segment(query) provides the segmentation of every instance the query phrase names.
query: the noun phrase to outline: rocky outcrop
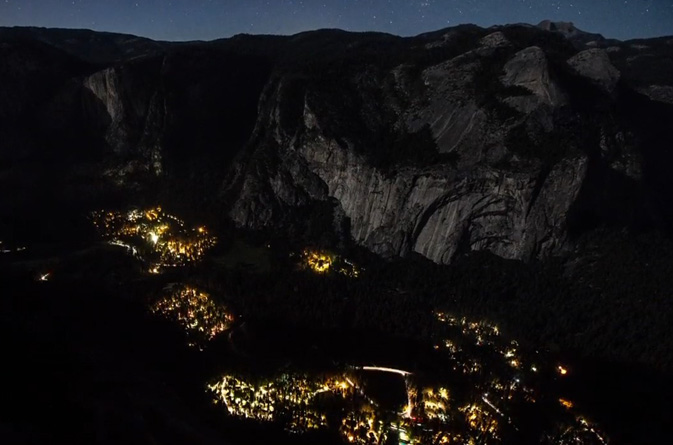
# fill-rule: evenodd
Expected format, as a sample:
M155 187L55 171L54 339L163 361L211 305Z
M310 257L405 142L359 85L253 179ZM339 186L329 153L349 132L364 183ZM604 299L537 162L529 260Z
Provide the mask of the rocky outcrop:
M471 250L488 250L505 258L528 259L538 254L547 255L561 252L565 245L563 219L579 190L586 171L586 161L581 159L565 162L557 166L547 178L538 179L527 174L503 172L487 168L466 172L437 168L422 170L408 168L398 171L395 176L389 176L369 166L361 157L339 147L337 143L319 138L305 142L300 149L309 166L328 186L328 194L338 200L350 222L352 235L355 241L384 256L398 256L416 252L438 263L449 264L460 248ZM536 197L536 189L541 187L541 191ZM558 192L565 198L558 200Z
M520 172L506 171L486 165L462 169L446 165L432 165L425 167L401 167L391 173L372 166L365 155L356 151L351 142L326 136L322 128L329 125L313 109L308 98L304 104L301 137L289 138L277 126L280 106L275 95L269 95L269 112L265 114L264 127L274 135L275 152L280 159L269 169L269 163L253 162L249 164L265 170L248 173L230 215L238 224L248 227L264 227L280 221L291 207L305 206L311 199L334 199L344 216L348 218L352 240L385 257L404 256L414 252L446 265L460 252L466 250L488 250L506 258L521 259L558 254L566 248L565 216L578 193L586 173L586 159L581 157L562 161L546 175L539 167ZM463 134L470 125L463 122ZM444 133L436 132L439 142ZM435 67L430 73L437 73L440 68Z
M501 78L502 83L508 86L518 86L530 90L535 96L517 97L508 99L508 103L523 113L529 113L534 109L543 104L553 107L563 104L565 99L562 93L550 77L547 59L544 52L541 48L534 46L519 51L512 59L508 61L504 68L505 73Z
M487 35L481 39L479 43L483 46L487 48L498 48L505 47L511 44L503 33L499 31L492 33Z
M133 66L122 68L109 68L91 75L83 80L82 85L89 94L84 106L89 108L89 114L96 120L96 109L105 113L97 117L104 125L104 139L117 156L134 158L131 162L122 167L116 166L107 170L107 174L123 182L125 177L137 170L151 172L156 176L162 172L160 136L163 132L161 128L165 112L164 98L156 86L139 84L138 76L133 76L133 68L138 68ZM158 71L152 67L141 67L146 69L158 76Z
M646 96L652 100L673 105L673 85L649 85L651 86L637 88L638 92Z
M462 55L441 64L430 67L421 74L426 90L425 96L412 98L418 109L408 117L406 123L411 131L417 131L427 125L430 127L440 153L461 152L461 162L474 163L480 161L482 150L482 140L488 119L485 110L481 109L470 93L470 86L480 63Z
M591 49L580 52L568 60L568 64L580 75L586 77L592 81L605 91L609 93L613 92L620 77L620 73L611 63L607 51L600 49Z

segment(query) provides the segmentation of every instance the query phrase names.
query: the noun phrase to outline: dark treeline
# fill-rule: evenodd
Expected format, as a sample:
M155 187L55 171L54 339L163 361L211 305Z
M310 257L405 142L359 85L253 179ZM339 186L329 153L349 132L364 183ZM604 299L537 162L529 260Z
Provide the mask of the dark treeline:
M260 274L250 267L211 271L199 275L201 284L223 295L248 318L260 320L275 319L318 328L340 328L373 330L410 338L425 339L432 335L430 327L433 310L438 309L498 323L506 333L538 348L571 351L581 356L594 357L626 363L638 363L660 371L671 372L673 368L673 341L669 335L672 316L668 297L673 278L673 241L662 235L634 235L605 229L577 241L584 247L568 257L528 263L506 260L488 253L471 253L458 258L452 266L440 266L419 257L382 262L357 249L350 257L366 268L359 278L351 279L335 274L319 275L297 270L297 266L283 254L276 256L271 274Z

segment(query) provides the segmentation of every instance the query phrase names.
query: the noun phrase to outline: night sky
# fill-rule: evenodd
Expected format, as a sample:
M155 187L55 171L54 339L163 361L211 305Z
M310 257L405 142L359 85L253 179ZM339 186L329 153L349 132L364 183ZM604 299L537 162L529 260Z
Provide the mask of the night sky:
M80 28L128 33L164 40L209 40L241 33L266 34L289 34L320 28L338 28L354 31L380 31L407 36L465 23L475 23L482 26L522 22L537 24L540 20L571 21L581 29L620 39L673 35L673 0L580 0L562 1L540 0L336 0L322 1L271 0L0 0L0 26L28 25L33 26Z

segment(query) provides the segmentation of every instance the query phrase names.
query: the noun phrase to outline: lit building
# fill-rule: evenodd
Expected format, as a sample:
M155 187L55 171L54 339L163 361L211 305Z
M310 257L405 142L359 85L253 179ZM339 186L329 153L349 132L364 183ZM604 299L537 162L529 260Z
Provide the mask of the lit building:
M190 345L197 346L202 345L230 327L233 321L233 317L224 306L215 302L207 293L188 286L174 285L166 290L168 294L151 305L151 311L176 322L183 327L190 341Z
M301 267L310 270L315 273L322 274L334 273L352 278L357 278L360 274L360 269L352 262L338 255L326 251L307 249L302 250L300 257L301 261Z
M206 228L202 227L187 229L183 221L162 211L161 206L143 211L133 210L126 213L106 211L94 212L92 216L93 223L103 237L109 239L112 244L125 246L144 262L149 264L148 271L154 274L160 273L163 268L183 266L187 264L201 260L205 253L216 244L217 240L214 236L210 236Z

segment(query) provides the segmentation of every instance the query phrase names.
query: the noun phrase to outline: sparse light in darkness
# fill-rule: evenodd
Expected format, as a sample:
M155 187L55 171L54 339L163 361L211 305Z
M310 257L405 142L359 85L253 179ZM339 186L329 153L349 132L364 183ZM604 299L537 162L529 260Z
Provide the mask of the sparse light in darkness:
M607 37L623 39L673 34L673 0L608 1L604 0L572 0L568 1L538 0L428 0L422 1L400 0L326 0L321 2L292 0L116 0L53 0L45 1L23 0L0 0L0 26L31 26L80 28L136 34L162 40L209 40L226 37L241 33L262 34L290 34L321 28L338 28L353 31L378 31L401 35L413 35L463 23L473 23L483 26L510 23L537 23L545 19L574 22L576 26L587 31L601 33Z

